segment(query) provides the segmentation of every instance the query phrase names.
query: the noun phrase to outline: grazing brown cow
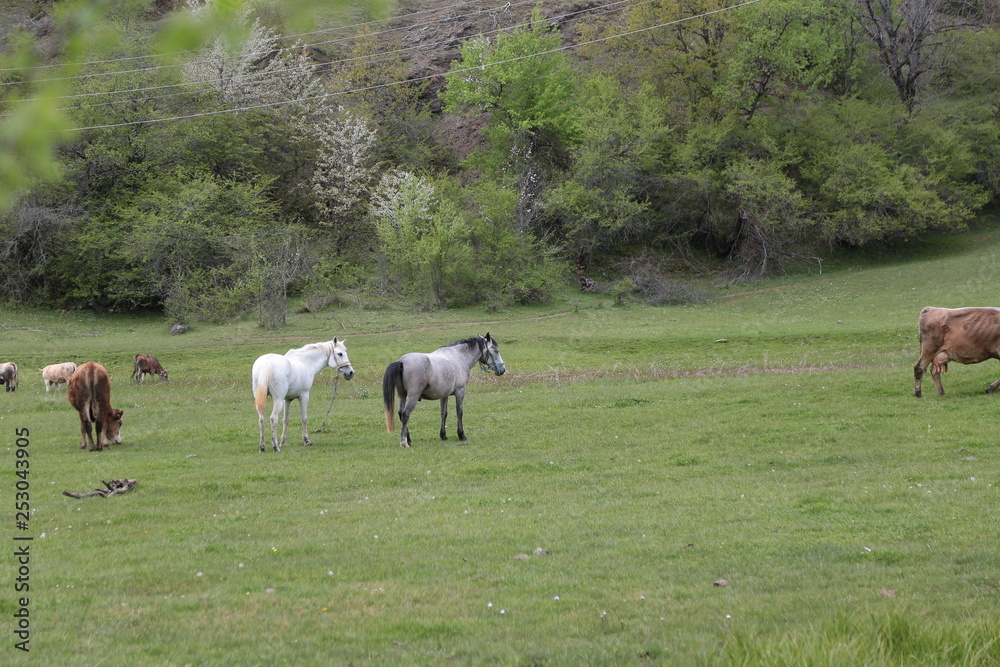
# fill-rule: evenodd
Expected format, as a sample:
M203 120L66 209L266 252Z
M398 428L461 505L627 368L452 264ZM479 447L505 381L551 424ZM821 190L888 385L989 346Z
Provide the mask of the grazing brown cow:
M47 394L52 387L56 387L62 383L68 383L69 379L75 371L78 366L73 362L65 362L65 363L49 365L40 370L42 374L46 392Z
M0 384L5 385L6 391L16 391L18 384L18 367L16 363L12 362L7 362L3 363L0 363Z
M117 444L121 442L120 431L122 421L123 411L111 407L111 385L106 369L96 362L86 362L78 367L70 379L68 385L68 397L71 404L79 413L81 424L81 448L86 447L89 441L89 451L97 451L109 448L111 443ZM97 444L91 434L91 423L95 424Z
M921 380L928 365L939 396L945 394L940 377L941 373L946 372L948 363L952 361L963 364L978 363L988 359L1000 359L1000 308L988 307L947 308L927 307L920 312L919 322L920 357L914 367L914 395L921 398ZM1000 386L1000 378L985 389L986 393L991 393Z
M146 374L153 375L157 375L163 380L168 380L168 375L159 362L154 356L146 354L136 354L133 359L134 367L133 378L142 383Z

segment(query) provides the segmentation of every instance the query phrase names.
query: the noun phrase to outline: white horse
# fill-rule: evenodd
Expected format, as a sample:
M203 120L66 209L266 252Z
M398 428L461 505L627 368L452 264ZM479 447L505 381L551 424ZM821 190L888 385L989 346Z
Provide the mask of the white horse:
M354 370L348 357L344 342L335 338L331 341L308 344L300 348L289 350L285 355L267 354L260 356L252 366L252 388L255 398L256 409L259 415L260 437L260 453L265 452L265 412L267 395L272 395L273 407L271 414L271 440L274 452L278 452L286 443L286 433L289 421L291 400L298 399L300 403L303 441L306 446L312 444L308 437L307 420L307 408L310 390L316 375L326 367L336 368L347 381L353 378ZM284 415L280 444L277 439L277 423L283 411Z

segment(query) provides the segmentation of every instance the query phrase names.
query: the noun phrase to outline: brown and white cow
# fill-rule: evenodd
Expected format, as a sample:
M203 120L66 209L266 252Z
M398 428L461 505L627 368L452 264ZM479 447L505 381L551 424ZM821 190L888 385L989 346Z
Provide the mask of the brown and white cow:
M153 375L157 375L163 380L168 380L168 375L159 362L154 356L146 354L136 354L133 359L134 367L133 378L142 383L146 374Z
M81 424L81 449L90 444L89 451L97 451L109 448L111 443L117 444L121 442L120 431L122 421L123 411L111 407L111 384L106 370L102 365L91 361L80 365L71 377L68 384L68 397L71 404L79 413ZM91 423L96 425L96 445L91 433Z
M52 387L57 387L62 383L68 383L69 379L76 370L78 366L73 362L67 362L63 363L49 365L40 370L45 386L46 393L48 393Z
M0 362L0 384L5 385L6 391L16 391L18 384L18 365L14 362Z
M929 368L939 396L945 394L940 377L941 373L946 372L948 363L974 364L989 359L1000 359L1000 308L988 307L945 308L927 307L921 311L919 318L920 356L914 367L914 395L921 398L921 383L925 370ZM986 393L991 393L1000 386L1000 378L985 389Z

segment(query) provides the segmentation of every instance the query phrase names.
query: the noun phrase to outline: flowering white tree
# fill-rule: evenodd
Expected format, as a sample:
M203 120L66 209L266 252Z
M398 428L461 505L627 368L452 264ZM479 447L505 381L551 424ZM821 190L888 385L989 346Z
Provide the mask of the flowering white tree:
M285 48L281 46L279 35L251 16L249 8L240 18L246 25L245 37L235 46L222 36L215 38L205 54L186 64L185 77L190 83L204 85L218 92L224 103L235 107L254 107L269 108L288 116L305 132L326 112L325 96L317 72L318 65L311 60L301 43ZM203 3L189 0L187 6L195 19L211 10L212 0Z
M333 218L360 214L371 195L371 190L380 166L374 158L376 130L370 129L363 119L355 116L341 107L335 119L328 123L317 123L312 130L320 144L319 155L313 174L312 187L317 206L325 218L322 224L333 225Z
M433 185L424 178L402 170L392 169L383 175L371 199L370 212L380 227L385 226L385 235L390 235L393 229L397 232L405 226L411 225L420 226L420 222L428 220L435 200L435 191Z

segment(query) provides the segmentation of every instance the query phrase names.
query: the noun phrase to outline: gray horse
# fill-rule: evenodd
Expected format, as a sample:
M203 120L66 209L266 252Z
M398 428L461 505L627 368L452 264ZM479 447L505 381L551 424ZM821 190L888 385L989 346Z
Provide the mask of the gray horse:
M420 399L440 400L441 408L440 438L447 441L446 426L448 397L454 394L458 423L457 430L460 441L466 441L463 425L463 400L471 369L477 362L491 370L498 376L505 372L505 366L495 340L487 333L485 337L479 336L460 340L429 353L408 353L388 366L383 377L383 393L387 431L394 432L394 392L399 398L399 415L401 423L401 447L410 447L411 441L408 426L408 419Z

